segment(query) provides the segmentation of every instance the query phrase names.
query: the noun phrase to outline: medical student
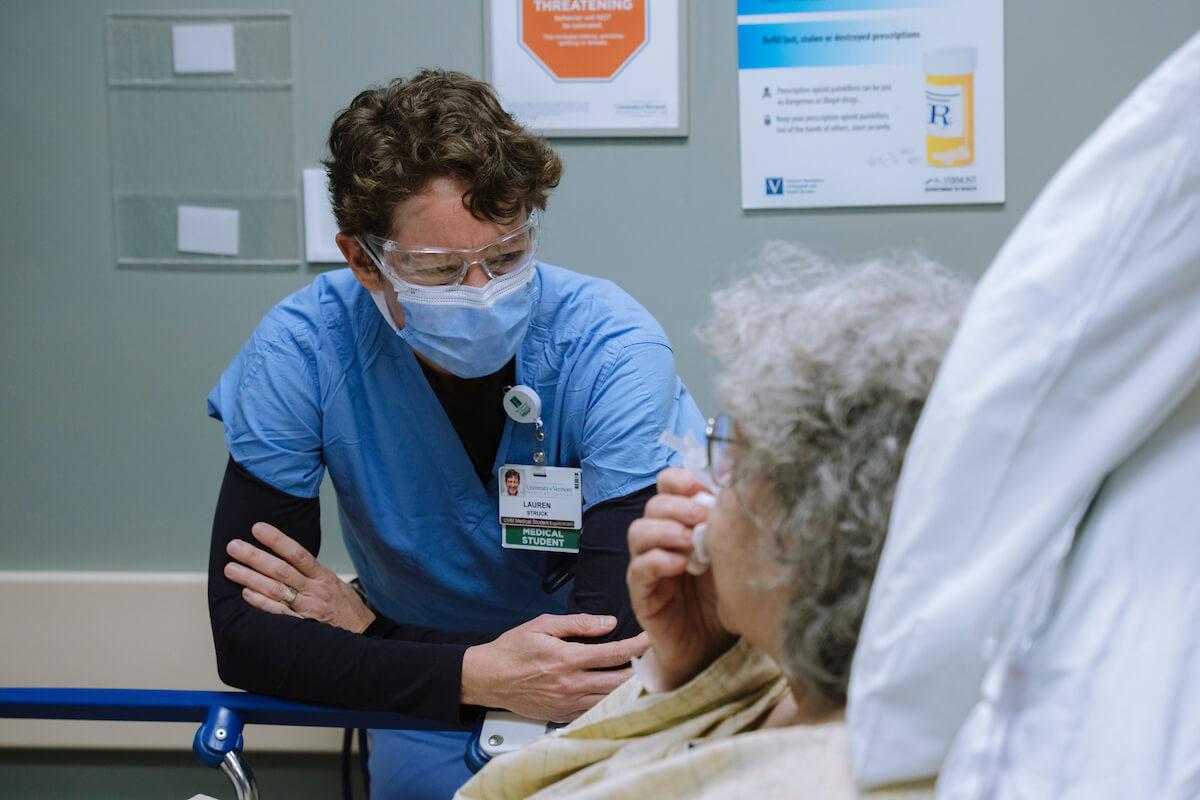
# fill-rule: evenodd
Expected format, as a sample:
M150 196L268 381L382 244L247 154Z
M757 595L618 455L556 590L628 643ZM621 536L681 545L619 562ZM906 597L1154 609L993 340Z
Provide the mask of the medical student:
M626 529L653 493L656 473L672 458L659 434L701 430L704 422L677 374L668 338L650 315L616 285L536 261L540 213L561 175L561 162L542 138L526 131L502 110L490 86L456 72L426 71L361 93L332 123L326 166L347 269L326 273L270 310L211 392L208 412L223 423L229 457L215 517L210 561L209 604L219 671L224 681L246 689L324 703L395 710L454 724L470 721L478 707L501 707L541 719L572 719L619 684L629 672L618 668L644 647L625 592ZM370 762L373 797L448 797L469 775L462 760L468 733L373 732ZM360 604L315 559L320 543L318 490L326 470L333 481L344 540L371 607ZM535 543L561 552L519 549L520 536L502 541L501 512L515 518L513 503L535 503L538 490L559 527L535 528ZM331 592L359 611L348 618L305 619L307 609L330 606ZM572 557L561 549L582 526L573 582L555 581ZM522 475L520 496L500 498L509 468ZM566 638L607 636L613 641L585 644ZM280 560L255 547L255 540L277 549Z

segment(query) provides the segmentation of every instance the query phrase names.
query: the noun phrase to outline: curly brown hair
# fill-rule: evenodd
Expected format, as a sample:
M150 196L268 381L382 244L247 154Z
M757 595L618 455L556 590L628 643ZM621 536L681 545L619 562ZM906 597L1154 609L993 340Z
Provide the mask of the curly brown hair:
M470 186L463 198L472 216L494 222L507 222L535 208L544 210L549 192L559 184L562 162L542 137L526 130L502 108L491 86L462 73L442 70L423 70L410 80L396 79L385 86L365 89L333 121L328 142L330 158L323 162L328 176L333 210L342 233L389 236L394 206L420 192L431 179L441 177L458 178Z

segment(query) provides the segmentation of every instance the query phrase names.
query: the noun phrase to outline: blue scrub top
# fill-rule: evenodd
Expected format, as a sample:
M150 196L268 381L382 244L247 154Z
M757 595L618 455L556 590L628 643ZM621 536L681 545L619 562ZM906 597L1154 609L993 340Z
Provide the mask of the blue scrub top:
M348 552L372 603L390 619L452 631L500 631L543 613L563 613L569 588L547 596L541 588L547 554L501 548L496 470L503 463L531 463L534 427L507 419L491 478L484 486L408 345L393 331L349 268L324 274L270 310L208 397L208 414L222 421L231 458L264 482L294 496L316 498L326 468L336 491L340 521ZM533 281L536 296L531 324L516 357L516 381L533 387L542 398L546 456L550 465L581 467L584 510L649 486L675 454L657 441L662 431L703 433L703 419L679 377L666 335L651 315L615 284L540 263Z

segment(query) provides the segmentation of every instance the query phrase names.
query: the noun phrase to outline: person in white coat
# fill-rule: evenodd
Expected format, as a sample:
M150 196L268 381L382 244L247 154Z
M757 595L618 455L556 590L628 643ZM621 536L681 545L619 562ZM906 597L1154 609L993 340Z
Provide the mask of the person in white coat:
M1200 39L1198 34L1155 71L1075 154L1042 194L981 281L938 378L906 459L886 544L852 671L847 715L856 779L865 787L940 773L939 798L1057 798L1200 798L1200 471Z

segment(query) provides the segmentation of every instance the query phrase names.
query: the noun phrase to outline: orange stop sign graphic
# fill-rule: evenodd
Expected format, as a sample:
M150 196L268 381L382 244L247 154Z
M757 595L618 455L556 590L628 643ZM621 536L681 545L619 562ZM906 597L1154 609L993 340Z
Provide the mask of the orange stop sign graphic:
M647 41L647 0L521 0L521 43L556 79L605 80L616 74Z

